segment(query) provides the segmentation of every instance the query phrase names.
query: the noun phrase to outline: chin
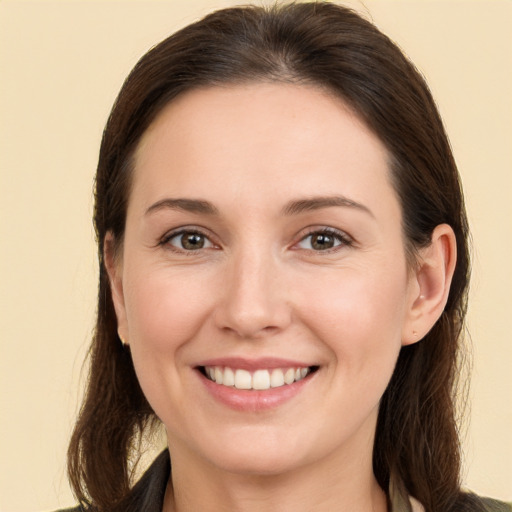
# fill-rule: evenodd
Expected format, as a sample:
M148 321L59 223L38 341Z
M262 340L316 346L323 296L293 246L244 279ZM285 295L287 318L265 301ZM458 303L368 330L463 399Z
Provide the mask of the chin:
M224 471L241 475L264 476L275 476L284 474L294 470L301 466L301 462L288 454L278 454L260 453L256 456L244 454L241 458L240 454L233 454L233 456L224 457L220 460L213 461L218 468Z
M203 452L213 465L222 470L232 473L258 476L266 476L284 474L311 462L306 443L283 436L270 436L258 439L257 435L242 438L233 436L230 443L219 442L213 446L213 451L211 445Z

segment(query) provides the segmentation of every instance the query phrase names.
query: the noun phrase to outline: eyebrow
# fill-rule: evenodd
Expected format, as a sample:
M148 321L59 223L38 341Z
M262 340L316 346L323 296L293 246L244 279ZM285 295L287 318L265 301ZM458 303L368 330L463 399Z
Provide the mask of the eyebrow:
M155 203L148 208L145 213L147 215L163 209L181 210L193 213L212 215L218 215L218 210L214 205L209 202L204 200L180 198L172 199L174 198L166 198Z
M362 204L343 196L322 196L291 201L283 208L282 213L284 215L295 215L306 212L331 207L345 207L352 208L363 211L374 218L374 215L369 208Z
M332 207L347 207L357 209L367 213L372 217L374 216L370 209L362 204L342 196L323 196L290 201L284 207L281 213L286 216L297 215L306 212ZM218 215L219 211L213 204L205 200L181 198L166 198L155 203L148 208L145 213L147 215L163 209L168 209L185 211L193 213L211 215Z

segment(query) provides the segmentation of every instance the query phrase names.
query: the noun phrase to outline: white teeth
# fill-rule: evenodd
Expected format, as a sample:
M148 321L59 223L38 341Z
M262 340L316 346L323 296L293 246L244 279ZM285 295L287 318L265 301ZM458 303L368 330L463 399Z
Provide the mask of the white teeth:
M272 388L279 387L283 386L285 384L283 371L280 369L274 369L271 374L270 377L270 385Z
M295 380L295 371L293 368L289 368L284 374L284 381L286 384L290 384L294 382Z
M252 377L249 371L238 369L235 372L235 382L234 384L237 389L252 389ZM219 382L216 380L217 384Z
M234 369L227 367L214 366L205 367L206 374L209 379L218 384L243 390L265 390L291 384L304 378L310 373L310 368L304 367L281 369L279 368L270 370L264 369L257 370L252 373L246 370L240 369Z
M235 384L235 375L232 369L227 367L226 367L224 371L223 378L223 382L222 380L223 385L228 386L234 386Z
M270 375L268 370L258 370L253 374L252 381L252 388L258 390L265 390L270 388Z

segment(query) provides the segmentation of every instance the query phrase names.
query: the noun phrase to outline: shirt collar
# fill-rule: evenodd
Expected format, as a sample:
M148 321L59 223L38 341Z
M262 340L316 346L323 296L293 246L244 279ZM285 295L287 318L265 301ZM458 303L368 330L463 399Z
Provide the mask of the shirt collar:
M391 508L391 512L424 512L424 508L415 498L408 496L403 487L396 478L390 477L389 493Z
M165 449L154 461L133 489L128 498L128 502L125 508L128 512L138 512L141 510L148 512L161 512L164 500L165 492L171 469L170 458L168 449ZM424 509L419 502L402 491L403 486L399 485L396 479L390 479L389 493L391 508L391 512L424 512Z

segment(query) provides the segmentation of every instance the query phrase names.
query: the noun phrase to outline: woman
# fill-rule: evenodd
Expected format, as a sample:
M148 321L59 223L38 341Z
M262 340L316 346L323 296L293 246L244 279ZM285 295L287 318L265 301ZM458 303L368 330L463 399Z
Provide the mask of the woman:
M460 335L463 327L469 271L466 220L458 174L442 124L425 82L392 42L351 10L323 2L285 5L269 9L251 7L219 11L162 42L141 59L124 84L105 129L97 172L95 221L100 254L100 284L97 326L92 348L89 387L69 449L69 478L84 509L101 511L276 510L426 511L507 510L507 506L461 492L459 450L453 403ZM170 445L132 490L130 473L140 442L162 421Z

